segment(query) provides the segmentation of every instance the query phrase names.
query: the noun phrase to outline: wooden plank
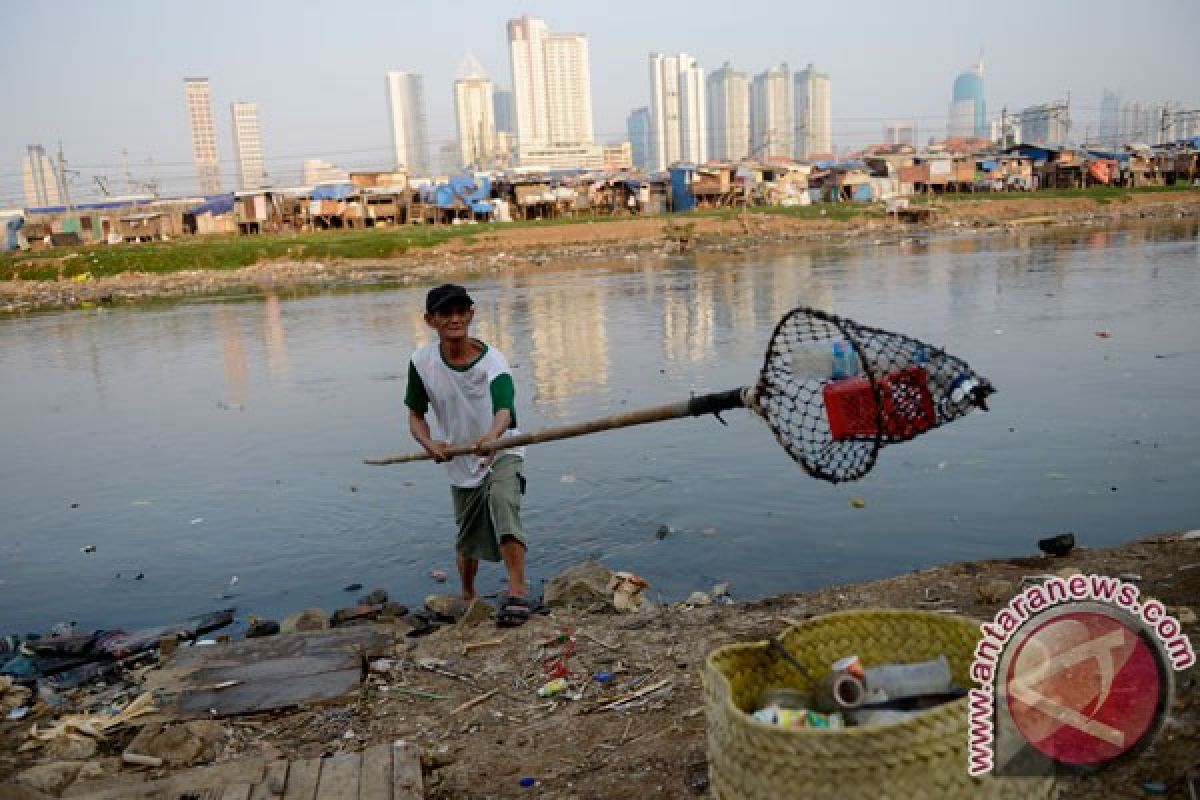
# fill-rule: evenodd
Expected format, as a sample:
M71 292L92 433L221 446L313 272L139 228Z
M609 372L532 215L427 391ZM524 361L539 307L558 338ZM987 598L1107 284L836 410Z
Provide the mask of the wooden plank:
M392 746L387 743L366 749L362 755L362 764L360 772L359 800L392 800L393 768Z
M317 794L318 800L357 800L361 765L361 752L338 754L325 759L321 769L321 774Z
M250 800L272 800L282 797L286 786L289 766L287 759L278 759L267 764L263 781L256 785L250 795Z
M230 784L224 787L224 791L220 796L220 800L249 800L252 788L251 784L245 783L239 783L235 784Z
M285 800L315 800L322 763L322 759L308 759L290 763L283 796Z
M361 666L355 666L314 674L290 675L281 674L271 679L240 684L221 690L186 690L179 695L174 710L176 718L211 717L214 708L217 716L223 716L289 707L303 703L337 698L358 688L362 677Z
M393 800L423 800L424 796L423 776L419 748L415 743L399 740L393 743Z

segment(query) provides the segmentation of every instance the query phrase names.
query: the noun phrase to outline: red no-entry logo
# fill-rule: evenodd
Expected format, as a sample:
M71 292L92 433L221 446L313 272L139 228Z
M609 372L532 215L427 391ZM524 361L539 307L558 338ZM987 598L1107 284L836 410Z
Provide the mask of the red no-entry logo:
M1062 764L1091 767L1131 752L1156 729L1165 711L1166 669L1153 645L1116 613L1090 610L1067 610L1039 623L1018 642L1005 675L1008 710L1018 730L1033 747Z

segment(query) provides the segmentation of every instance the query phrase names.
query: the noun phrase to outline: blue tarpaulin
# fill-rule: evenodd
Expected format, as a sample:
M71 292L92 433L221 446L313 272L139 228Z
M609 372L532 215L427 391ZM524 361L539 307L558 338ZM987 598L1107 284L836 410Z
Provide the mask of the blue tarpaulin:
M222 194L207 197L205 202L191 208L186 212L195 215L200 215L205 213L209 213L215 216L232 212L234 207L234 194Z
M7 252L17 250L19 246L18 239L18 232L25 225L23 216L13 215L2 218L3 227L2 231L3 235L0 239L0 250Z
M863 201L870 202L873 198L872 188L870 184L859 184L854 187L853 192L853 200L858 201Z
M448 183L432 187L427 193L423 190L423 196L427 202L431 201L440 208L454 208L459 200L475 213L484 214L491 213L493 209L490 199L491 187L489 178L484 176L477 179L469 175L450 176Z
M998 161L990 160L986 160L981 163L982 170L990 172L995 171L1000 169L1000 165Z
M691 167L671 167L669 171L671 182L671 210L675 212L684 212L692 210L696 207L696 199L691 187L691 180L695 169Z
M352 184L346 183L341 184L324 184L315 186L312 191L311 200L331 200L340 201L345 200L354 193L355 188Z

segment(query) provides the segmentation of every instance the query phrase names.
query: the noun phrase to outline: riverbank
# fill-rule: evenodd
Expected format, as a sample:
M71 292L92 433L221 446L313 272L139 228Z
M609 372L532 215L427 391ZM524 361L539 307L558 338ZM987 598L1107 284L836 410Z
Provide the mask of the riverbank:
M212 729L211 755L196 763L235 763L256 757L268 763L364 751L371 746L402 739L419 747L425 767L426 798L529 797L520 779L534 778L538 797L692 797L708 795L704 713L699 672L709 651L728 643L764 640L795 621L834 611L878 607L952 611L979 620L991 619L1021 585L1022 576L1067 571L1126 577L1177 614L1194 643L1200 639L1194 608L1200 593L1200 539L1175 535L1139 539L1109 550L1078 547L1064 558L1029 556L951 564L866 583L842 585L744 603L735 601L739 590L752 595L754 587L733 587L733 605L658 606L636 614L592 613L557 609L516 629L498 630L488 622L446 626L427 636L411 639L407 622L375 626L394 642L385 659L376 662L360 690L325 704L303 704L290 710L223 716ZM1063 798L1188 797L1185 779L1197 769L1195 743L1200 735L1200 682L1195 668L1177 675L1175 700L1160 739L1144 753L1091 775L1064 779ZM76 779L66 796L88 796L115 780L140 781L180 770L134 768L119 762L139 722L100 741L98 753L86 759L91 779ZM10 782L40 761L65 760L20 749L34 723L45 729L58 715L43 705L20 722L0 722L0 782ZM581 699L541 698L536 693L556 655L586 688ZM604 704L640 689L658 687L619 710L603 710ZM143 686L155 683L156 667L133 676ZM601 671L614 675L609 685L587 679ZM69 698L78 703L91 696L86 690Z
M600 218L575 221L339 232L153 244L3 256L0 271L0 313L136 304L165 299L327 289L358 286L404 286L511 270L545 269L611 258L655 259L683 252L741 252L784 243L836 244L863 239L897 238L930 231L966 235L1042 226L1115 226L1139 221L1200 217L1200 190L1173 189L1156 191L1116 190L942 197L932 221L918 225L896 222L876 207L836 205L751 210L745 214L733 210L640 218Z

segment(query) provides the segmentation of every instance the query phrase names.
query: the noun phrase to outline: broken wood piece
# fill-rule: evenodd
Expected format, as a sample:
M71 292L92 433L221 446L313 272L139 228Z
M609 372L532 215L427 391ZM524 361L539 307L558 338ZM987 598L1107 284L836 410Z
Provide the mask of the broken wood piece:
M397 692L431 700L443 700L448 699L446 695L405 686L389 686L385 689L391 692Z
M620 649L619 645L610 644L584 631L579 631L577 634L609 650L616 650Z
M598 710L610 710L625 703L638 699L662 688L670 684L669 679L664 679L642 688L600 707Z
M462 656L469 656L475 650L500 645L505 641L505 636L501 636L493 639L464 644L462 648Z
M485 702L498 693L499 689L494 689L476 697L463 703L451 711L451 715L456 715L461 712L468 710Z
M153 767L161 767L164 763L162 758L143 754L128 752L122 753L122 761L127 764L138 766Z

